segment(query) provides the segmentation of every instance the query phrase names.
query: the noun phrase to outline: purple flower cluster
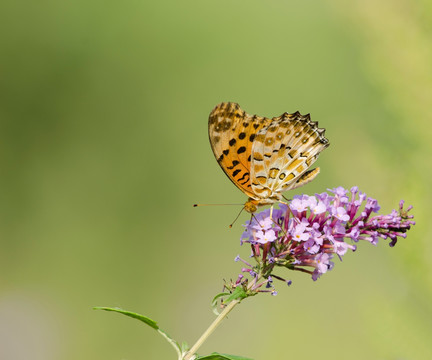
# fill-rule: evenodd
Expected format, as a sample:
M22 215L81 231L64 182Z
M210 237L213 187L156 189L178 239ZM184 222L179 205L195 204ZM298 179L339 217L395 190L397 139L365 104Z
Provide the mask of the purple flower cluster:
M390 239L390 247L396 244L398 237L406 238L406 232L415 222L411 220L413 216L407 214L413 206L403 209L404 202L400 200L399 211L393 210L389 215L372 215L380 210L377 200L366 196L355 187L349 191L341 187L323 193L312 196L305 195L295 196L288 205L280 204L278 209L267 209L253 216L251 220L245 224L246 229L241 237L241 244L250 243L252 250L251 257L255 258L257 265L253 266L238 257L235 259L243 262L248 266L242 270L249 273L255 280L254 290L264 285L272 287L273 278L285 280L273 274L274 267L283 267L293 270L301 271L311 274L313 280L317 280L320 276L333 268L334 264L332 260L336 254L340 259L349 249L355 251L357 242L361 240L376 245L379 239ZM264 282L258 285L258 280L263 278ZM243 281L240 275L237 284Z

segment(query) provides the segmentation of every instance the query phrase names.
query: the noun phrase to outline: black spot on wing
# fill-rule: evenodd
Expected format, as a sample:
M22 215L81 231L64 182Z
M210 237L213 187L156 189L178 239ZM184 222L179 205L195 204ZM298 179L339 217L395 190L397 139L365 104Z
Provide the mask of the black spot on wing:
M245 172L242 177L242 179L241 177L238 181L240 182L244 180L245 178L246 177L247 177L246 181L243 183L241 184L243 185L249 181L249 173L247 172Z
M237 166L240 162L236 160L233 160L232 165L232 166L226 168L232 170L233 168Z
M238 155L239 154L244 153L246 151L246 147L245 146L243 146L241 147L237 150Z
M234 177L239 173L240 173L240 171L242 170L239 169L235 170L232 174L233 178Z
M245 181L240 184L242 185L246 185L249 181L250 180L249 175ZM250 187L251 187L249 183L247 186Z

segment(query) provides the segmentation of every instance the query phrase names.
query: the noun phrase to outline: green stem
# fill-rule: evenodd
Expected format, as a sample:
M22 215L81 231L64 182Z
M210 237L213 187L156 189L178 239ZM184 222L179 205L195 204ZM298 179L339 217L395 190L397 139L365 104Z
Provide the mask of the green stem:
M185 355L183 359L184 360L190 360L205 341L212 333L222 321L229 313L241 300L233 300L224 309L202 335L192 347Z

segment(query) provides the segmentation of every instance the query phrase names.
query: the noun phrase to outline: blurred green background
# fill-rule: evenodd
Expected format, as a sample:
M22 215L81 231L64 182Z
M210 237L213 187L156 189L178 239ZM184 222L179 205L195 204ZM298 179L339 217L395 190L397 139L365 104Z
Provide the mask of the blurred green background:
M274 1L251 0L191 1L41 1L1 2L0 11L0 360L106 359L176 359L173 350L149 328L117 314L92 311L92 306L118 306L149 315L177 340L193 343L213 319L209 300L222 289L223 280L237 276L241 266L232 260L238 253L247 258L249 249L238 245L246 213L232 229L227 228L238 212L238 207L191 208L193 203L242 203L247 199L225 176L214 159L208 140L207 119L212 108L221 101L237 101L247 112L271 117L298 110L319 121L332 145L317 161L322 170L316 181L294 192L311 194L333 187L358 185L362 191L378 199L384 212L396 207L401 197L414 206L417 225L392 249L384 242L375 247L363 244L317 282L302 274L288 274L294 282L290 288L279 285L278 297L263 295L243 302L201 348L202 355L214 351L243 355L256 359L432 359L432 224L426 218L431 210L432 144L432 4L430 0Z

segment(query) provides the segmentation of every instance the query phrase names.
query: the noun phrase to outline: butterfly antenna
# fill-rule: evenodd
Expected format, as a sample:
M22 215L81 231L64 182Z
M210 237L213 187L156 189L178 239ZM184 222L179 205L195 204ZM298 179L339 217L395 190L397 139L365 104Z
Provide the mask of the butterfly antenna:
M245 209L244 205L243 207L238 214L234 220L229 226L229 228L232 228L233 224L236 222L240 215L243 211Z
M234 204L230 203L232 204L193 204L193 207L206 206L221 206L234 205L236 206L243 205L245 204Z

